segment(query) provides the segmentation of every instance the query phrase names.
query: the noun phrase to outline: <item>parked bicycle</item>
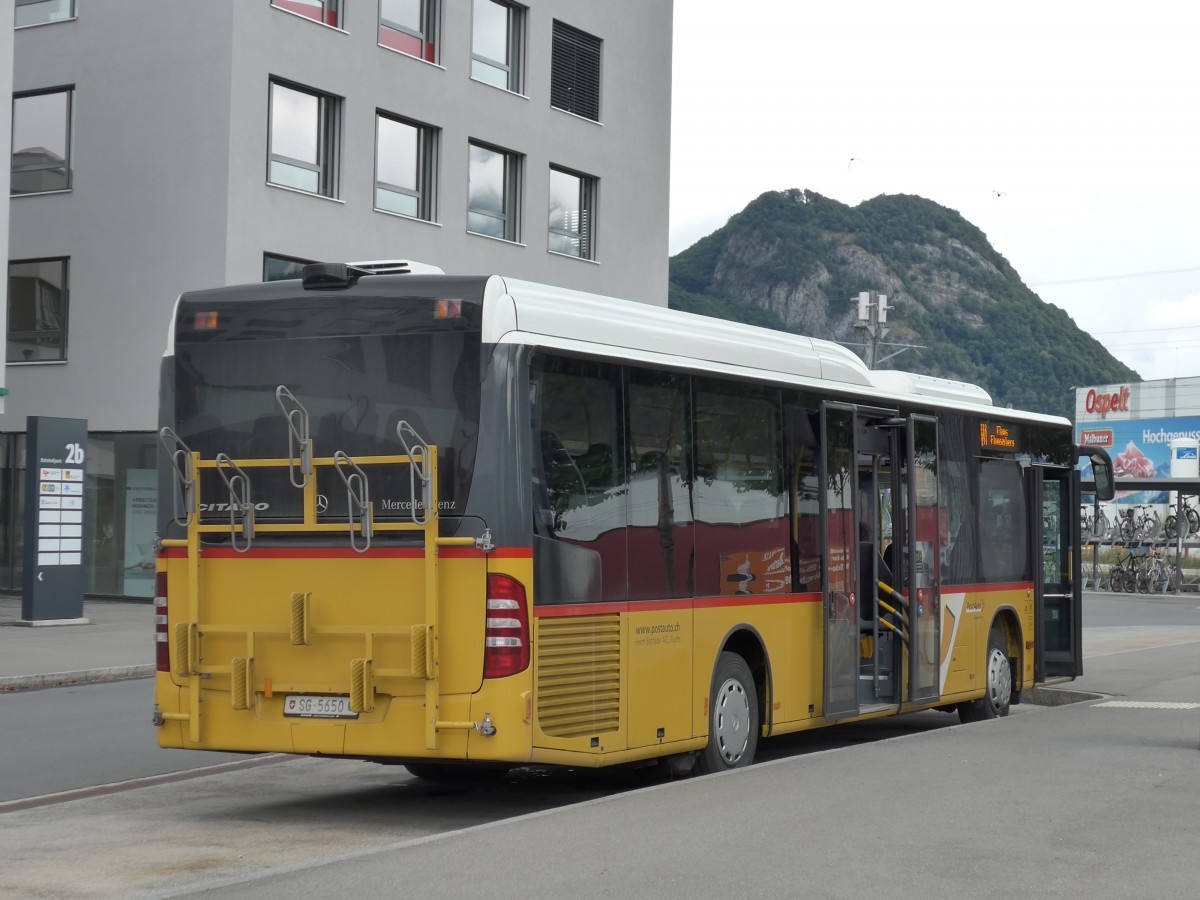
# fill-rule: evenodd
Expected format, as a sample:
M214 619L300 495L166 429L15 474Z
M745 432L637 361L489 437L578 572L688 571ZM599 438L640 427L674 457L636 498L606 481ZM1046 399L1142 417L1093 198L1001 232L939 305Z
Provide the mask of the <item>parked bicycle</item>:
M1155 508L1148 504L1140 504L1120 514L1119 527L1122 540L1131 541L1135 539L1149 539L1157 536L1161 528L1161 520Z
M1200 533L1200 513L1192 504L1197 498L1193 496L1184 497L1183 522L1182 535L1177 534L1180 524L1177 513L1173 513L1167 516L1164 523L1164 527L1167 537L1173 539L1179 536L1185 538L1190 534L1194 535Z
M1141 593L1161 593L1167 589L1169 578L1169 572L1161 557L1159 547L1151 547L1148 552L1135 564L1135 579L1137 591Z
M1125 549L1123 557L1119 552L1117 559L1109 568L1106 581L1108 589L1114 592L1134 592L1136 588L1136 569L1137 561L1147 550L1143 547L1134 547Z

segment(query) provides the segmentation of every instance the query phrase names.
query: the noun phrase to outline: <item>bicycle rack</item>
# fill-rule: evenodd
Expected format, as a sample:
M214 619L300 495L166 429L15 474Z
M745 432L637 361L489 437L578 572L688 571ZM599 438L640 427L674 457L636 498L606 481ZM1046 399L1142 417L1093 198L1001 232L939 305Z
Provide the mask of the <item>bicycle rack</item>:
M1083 575L1084 588L1111 589L1113 569L1125 563L1120 557L1121 548L1128 548L1138 557L1147 552L1157 553L1162 571L1157 578L1167 592L1194 590L1200 581L1200 573L1183 565L1189 551L1200 550L1200 533L1192 529L1188 510L1197 515L1193 502L1196 496L1180 493L1165 517L1148 504L1141 504L1127 510L1117 510L1113 526L1109 530L1094 524L1098 521L1107 521L1107 517L1097 504L1082 504L1080 514L1082 541L1092 549L1091 572ZM1134 516L1139 526L1131 538L1121 536L1122 523L1134 521ZM1110 562L1101 562L1101 554L1106 556L1116 552L1117 558ZM1087 523L1091 516L1092 534L1088 533ZM1185 523L1182 531L1175 525L1180 522ZM1089 564L1084 561L1085 574Z
M310 431L309 413L285 385L279 385L276 390L277 403L283 412L288 426L288 439L289 479L293 487L302 489L306 487L313 471L313 444ZM300 472L298 481L295 473L297 455Z
M426 710L438 710L440 698L440 672L437 648L441 604L438 564L441 549L472 547L490 554L496 547L488 528L478 537L441 536L437 500L438 457L436 445L431 445L405 421L396 427L405 454L351 457L340 449L324 459L313 456L307 411L284 385L276 388L276 397L289 428L288 458L233 459L224 451L207 460L187 446L169 426L158 433L175 472L174 522L186 529L186 537L161 539L159 548L185 552L186 564L180 608L174 631L173 674L187 680L188 711L162 714L160 720L186 723L190 741L199 742L201 734L201 681L215 672L231 669L205 661L197 650L207 626L201 606L201 561L205 536L227 534L232 550L246 555L258 535L347 535L353 551L365 554L374 535L406 532L419 539L424 549L425 610L423 623L406 627L420 630L420 653L414 652L412 671L401 674L424 681ZM248 469L286 469L294 487L304 492L300 521L257 523ZM409 465L413 504L405 521L374 522L368 479L361 466ZM323 519L318 511L316 470L333 467L347 490L348 513L340 522ZM229 525L202 521L200 501L202 480L215 471L228 491ZM368 652L351 667L348 691L361 710L370 709L372 677L398 677L395 673L371 668L369 650L372 633L366 635ZM425 718L425 746L436 750L440 732L474 729L486 735L495 732L489 714L480 723L443 720L435 713ZM252 705L252 652L236 660L232 669L246 692L235 696L238 710ZM292 595L293 623L302 642L308 633L307 594ZM247 633L252 648L254 630Z

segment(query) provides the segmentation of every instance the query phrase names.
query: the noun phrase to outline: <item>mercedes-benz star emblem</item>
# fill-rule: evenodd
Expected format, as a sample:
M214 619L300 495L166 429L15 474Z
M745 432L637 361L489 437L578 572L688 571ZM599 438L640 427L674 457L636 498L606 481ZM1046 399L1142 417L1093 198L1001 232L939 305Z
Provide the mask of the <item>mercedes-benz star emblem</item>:
M325 513L328 508L328 500L326 496L322 494L318 494L316 500L317 513Z

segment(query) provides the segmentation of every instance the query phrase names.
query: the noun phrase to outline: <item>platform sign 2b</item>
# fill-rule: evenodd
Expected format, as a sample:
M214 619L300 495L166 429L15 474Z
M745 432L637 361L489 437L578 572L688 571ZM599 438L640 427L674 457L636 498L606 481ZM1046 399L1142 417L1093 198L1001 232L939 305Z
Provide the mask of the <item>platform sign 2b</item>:
M84 570L83 559L83 534L85 518L85 471L87 440L87 420L28 416L26 464L22 618L28 622L81 620L83 613Z

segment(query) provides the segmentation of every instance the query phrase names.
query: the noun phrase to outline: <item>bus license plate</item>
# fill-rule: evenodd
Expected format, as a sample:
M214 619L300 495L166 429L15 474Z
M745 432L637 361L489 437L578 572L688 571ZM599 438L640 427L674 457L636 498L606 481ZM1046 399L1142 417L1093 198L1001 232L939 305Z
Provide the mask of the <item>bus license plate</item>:
M292 695L286 695L284 703L284 716L315 718L339 718L354 719L358 718L358 713L350 709L348 696Z

